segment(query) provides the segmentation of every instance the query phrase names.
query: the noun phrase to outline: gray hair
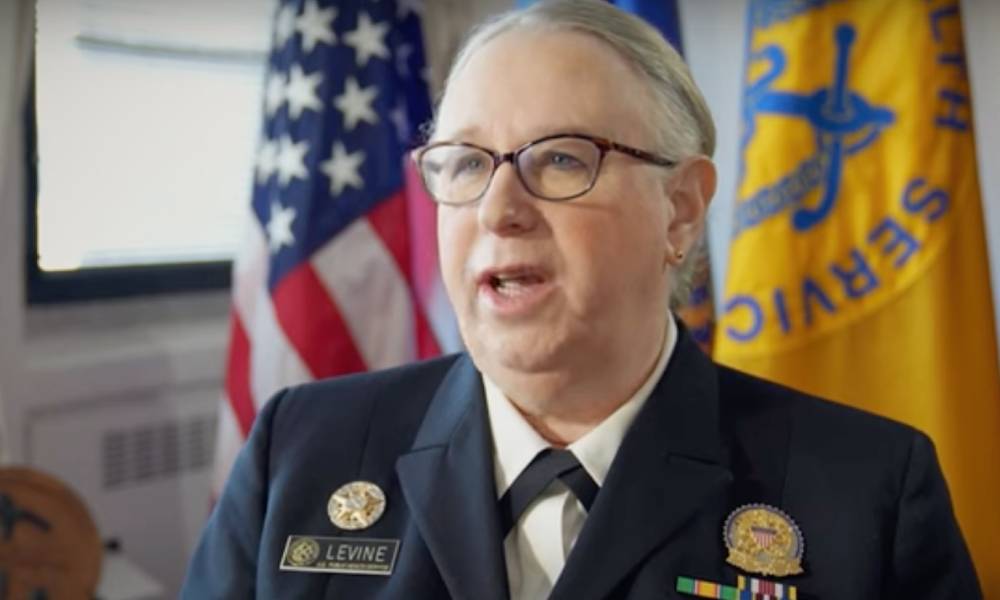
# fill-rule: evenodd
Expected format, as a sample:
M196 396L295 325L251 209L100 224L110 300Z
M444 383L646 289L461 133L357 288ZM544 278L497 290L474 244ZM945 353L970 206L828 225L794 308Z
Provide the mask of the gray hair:
M621 55L636 71L649 90L653 105L649 111L656 150L677 161L696 155L713 156L715 145L715 129L709 109L688 68L679 54L656 29L638 17L616 8L605 0L543 0L525 9L512 11L493 17L472 30L459 49L449 71L442 93L443 97L458 74L474 54L490 41L504 33L519 30L580 32L601 40ZM694 247L687 260L674 274L672 305L684 304L689 294L694 252Z

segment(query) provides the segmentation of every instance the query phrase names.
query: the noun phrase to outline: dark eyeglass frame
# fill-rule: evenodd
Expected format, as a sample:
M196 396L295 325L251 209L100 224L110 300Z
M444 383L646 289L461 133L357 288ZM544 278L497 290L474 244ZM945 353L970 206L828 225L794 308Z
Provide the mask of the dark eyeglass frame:
M505 162L510 162L518 178L526 191L533 196L543 200L557 202L570 200L588 193L595 185L600 173L606 155L611 152L618 152L659 167L670 168L676 166L679 162L660 155L619 143L600 137L582 133L559 133L549 135L526 143L510 152L502 153L472 143L449 141L439 141L415 149L411 154L425 188L433 200L437 203L452 206L461 206L477 202L487 191L498 168ZM538 194L527 184L521 172L518 160L521 154L540 143L563 138L583 139L592 143L599 149L598 161L589 185L580 192L561 197L549 197ZM493 162L492 169L481 193L471 199L459 202L450 202L442 201L434 195L424 175L423 158L428 151L441 146L462 146L482 151L491 157Z

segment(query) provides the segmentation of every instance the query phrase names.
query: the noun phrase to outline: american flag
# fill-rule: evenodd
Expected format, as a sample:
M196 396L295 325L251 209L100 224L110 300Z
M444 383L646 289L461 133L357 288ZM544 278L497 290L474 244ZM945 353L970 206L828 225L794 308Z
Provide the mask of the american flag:
M432 203L424 197L417 176L407 164L406 152L416 138L416 129L430 117L419 0L286 0L277 8L264 97L264 121L256 161L250 223L244 243L235 260L230 344L218 439L214 490L218 493L262 403L284 386L339 374L387 367L440 353L432 319L440 332L453 329L437 278Z

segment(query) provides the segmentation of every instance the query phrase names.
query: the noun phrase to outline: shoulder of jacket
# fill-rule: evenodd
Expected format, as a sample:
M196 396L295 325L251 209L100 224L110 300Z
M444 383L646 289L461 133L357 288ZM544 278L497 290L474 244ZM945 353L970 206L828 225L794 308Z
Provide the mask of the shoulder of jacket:
M915 442L915 438L926 439L924 434L910 425L858 408L812 395L723 366L719 366L720 405L735 419L761 411L779 411L785 414L793 430L797 431L797 437L815 437L817 441L838 440L858 446L870 445L883 446L890 444L907 448Z
M381 370L357 373L309 382L287 388L271 399L274 421L293 422L302 424L330 419L346 424L360 418L370 418L375 411L391 414L402 405L417 404L425 406L448 371L461 355L455 354Z

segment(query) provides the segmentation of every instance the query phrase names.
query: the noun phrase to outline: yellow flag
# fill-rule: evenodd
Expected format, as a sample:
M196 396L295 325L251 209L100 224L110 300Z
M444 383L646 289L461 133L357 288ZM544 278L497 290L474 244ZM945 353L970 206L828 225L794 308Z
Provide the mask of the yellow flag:
M819 395L895 418L925 430L935 441L960 523L987 595L1000 597L1000 382L986 250L976 170L972 117L958 0L751 0L743 107L742 162L729 266L715 342L715 357L722 363Z

